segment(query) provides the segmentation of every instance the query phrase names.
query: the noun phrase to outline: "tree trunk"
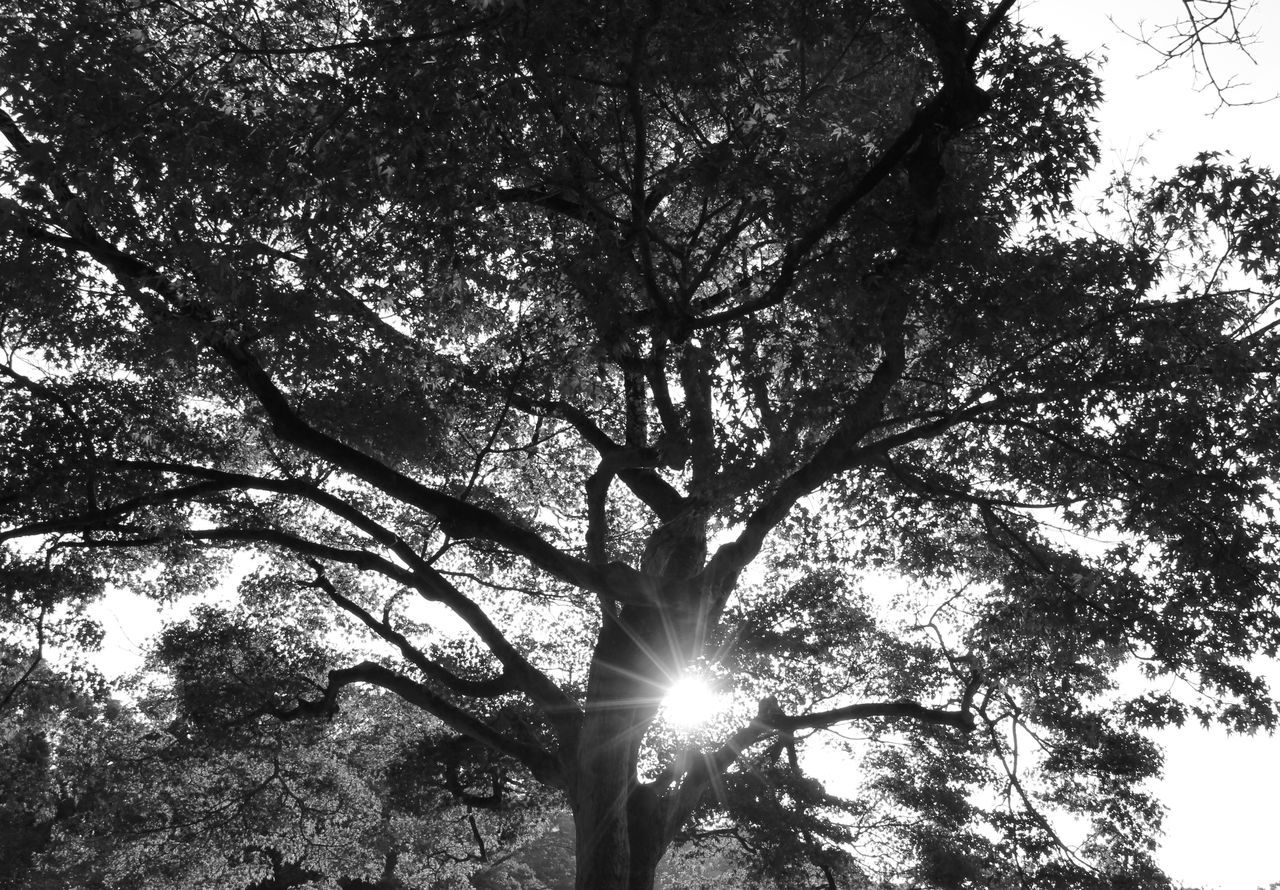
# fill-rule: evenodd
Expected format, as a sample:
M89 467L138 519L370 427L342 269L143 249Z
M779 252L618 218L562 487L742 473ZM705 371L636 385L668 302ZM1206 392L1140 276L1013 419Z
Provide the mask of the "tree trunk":
M594 740L584 739L578 767L578 788L573 801L575 836L576 890L629 890L630 846L626 803L631 781L627 774L628 759L616 740L607 738L608 726L600 726ZM590 721L602 724L606 721Z
M637 768L641 741L658 708L671 664L656 653L669 649L671 641L664 639L657 650L653 644L669 633L645 634L638 621L624 629L617 621L606 619L596 646L570 794L574 816L577 890L653 890L657 865L665 849L659 801L653 789L639 783Z
M663 839L664 824L659 811L659 804L655 792L648 786L636 786L629 799L628 814L628 831L630 843L630 854L628 890L653 890L655 885L656 869L666 849L666 844Z
M634 759L617 756L621 753L615 746L603 745L593 753L591 770L580 760L581 782L574 803L576 890L654 890L657 866L665 850L657 800L653 791L636 780Z

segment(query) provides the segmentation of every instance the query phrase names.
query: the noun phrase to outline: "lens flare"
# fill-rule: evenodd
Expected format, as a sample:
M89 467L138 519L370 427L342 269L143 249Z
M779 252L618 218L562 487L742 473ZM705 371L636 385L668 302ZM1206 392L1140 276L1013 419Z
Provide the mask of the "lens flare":
M675 682L663 700L662 713L666 722L675 729L684 730L694 729L713 719L724 704L723 699L704 678L694 676L686 676Z

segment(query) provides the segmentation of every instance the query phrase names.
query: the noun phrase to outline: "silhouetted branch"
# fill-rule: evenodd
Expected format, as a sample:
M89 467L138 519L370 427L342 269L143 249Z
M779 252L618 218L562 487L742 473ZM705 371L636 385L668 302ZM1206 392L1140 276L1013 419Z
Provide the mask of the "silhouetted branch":
M36 623L36 648L31 660L23 672L0 700L0 714L7 707L17 693L30 679L43 660L45 607L41 607Z
M364 661L352 667L330 671L324 693L320 699L300 701L295 707L271 710L272 716L288 721L309 717L330 717L337 711L339 695L345 687L357 683L373 685L387 690L436 717L452 729L526 765L539 779L561 788L564 780L558 758L529 742L509 738L446 700L427 687L374 662Z
M504 670L498 677L482 680L473 680L458 676L429 658L385 620L379 620L365 609L338 591L329 579L325 576L319 563L312 561L311 565L317 571L317 577L307 585L320 589L338 606L355 617L381 638L395 646L407 661L419 669L424 675L440 683L452 691L470 696L483 697L494 697L519 689L509 671Z
M925 724L952 727L964 733L972 732L976 726L973 704L974 694L982 681L977 672L967 683L958 709L931 708L909 700L863 703L801 715L785 715L772 697L762 700L756 717L747 725L738 730L715 752L679 759L653 781L653 787L663 789L679 780L679 785L668 798L665 816L665 828L668 838L674 838L680 827L697 806L706 790L750 747L770 737L789 735L797 730L827 728L846 722L867 719L908 720Z

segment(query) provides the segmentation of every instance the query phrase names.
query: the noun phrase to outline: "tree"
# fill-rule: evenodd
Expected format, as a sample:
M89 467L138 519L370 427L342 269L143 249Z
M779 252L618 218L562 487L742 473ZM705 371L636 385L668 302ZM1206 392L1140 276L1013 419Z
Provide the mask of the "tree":
M519 782L513 770L422 722L420 713L393 695L367 691L345 699L343 713L331 721L255 724L228 718L242 700L295 681L316 647L274 625L267 637L248 615L204 608L189 621L166 629L147 673L151 680L129 684L135 706L107 696L101 679L88 683L43 667L25 688L21 715L3 715L6 804L0 811L0 837L5 838L0 883L11 889L130 886L142 890L208 886L253 890L283 890L324 880L345 890L402 890L409 887L467 887L470 874L489 865L493 849L541 828L545 795Z
M379 686L562 794L574 814L578 888L645 890L677 837L735 835L782 884L962 886L1166 886L1150 857L1160 812L1141 787L1160 759L1138 729L1198 717L1243 729L1274 726L1275 705L1246 660L1277 648L1275 540L1277 180L1268 172L1205 153L1164 184L1120 183L1111 233L1072 228L1070 191L1098 159L1090 117L1100 87L1086 60L1008 18L1012 0L851 0L822 3L333 3L326 0L213 4L5 1L3 210L3 540L164 597L212 588L244 558L267 567L240 591L268 626L317 600L372 641L347 664L304 664L296 681L222 707L215 689L204 699L217 719L254 726L334 714L353 686ZM666 688L696 670L754 701L740 726L698 746L656 722ZM865 796L840 807L806 774L800 746L814 731L851 723L865 731ZM1198 684L1205 698L1119 694L1112 677L1127 662ZM874 578L910 578L915 602L877 596ZM1085 844L1063 841L1057 813L1093 820ZM1063 544L1055 528L1117 542L1089 553Z

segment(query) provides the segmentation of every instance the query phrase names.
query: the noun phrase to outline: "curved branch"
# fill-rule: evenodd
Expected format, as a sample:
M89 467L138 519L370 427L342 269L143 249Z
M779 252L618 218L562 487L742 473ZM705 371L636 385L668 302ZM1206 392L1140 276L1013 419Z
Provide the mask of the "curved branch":
M674 838L680 827L697 806L706 790L750 747L774 735L787 735L801 729L827 728L848 721L872 718L914 721L918 723L953 727L964 733L972 732L977 724L971 704L978 680L966 684L960 709L930 708L909 700L863 703L830 710L795 716L785 715L772 697L762 700L756 717L746 726L738 730L715 752L702 755L692 766L678 761L655 779L653 785L659 788L677 781L683 771L684 777L675 793L668 798L664 827L668 838Z
M421 568L403 569L388 560L367 551L347 550L309 541L288 533L272 529L214 529L189 532L190 537L205 540L244 540L275 544L315 558L345 563L360 569L375 571L418 592L426 599L447 605L471 627L525 691L544 712L564 744L570 744L576 737L582 711L577 704L544 674L532 666L505 638L480 607L422 561Z
M780 261L777 276L764 293L758 298L721 311L695 318L690 325L694 328L714 327L741 320L765 309L778 305L785 300L804 260L815 246L865 197L890 175L908 156L926 129L935 112L932 103L922 108L911 122L845 194L834 201L823 216L786 249Z
M303 480L261 477L164 462L129 462L125 465L197 476L247 489L256 489L303 497L348 521L400 558L409 569L407 573L385 560L381 564L395 569L398 574L387 576L418 592L425 599L445 605L463 620L503 665L504 671L545 713L563 739L570 739L575 732L581 709L550 678L531 664L510 642L479 605L454 585L400 537L344 500Z
M266 411L278 437L330 462L393 497L437 517L444 531L455 539L480 538L499 545L559 579L590 591L626 601L648 602L653 594L639 572L619 562L600 567L566 554L535 533L499 515L421 483L306 423L295 411L252 354L240 344L228 341L211 344Z
M966 57L967 65L972 66L989 43L994 34L996 29L1007 17L1016 0L1000 0L998 5L983 23L970 45Z
M570 196L565 190L548 187L513 187L498 189L494 194L498 201L504 203L518 203L535 205L576 220L590 222L595 221L598 215L595 209ZM620 228L622 224L620 219L612 217L608 223L616 228Z
M509 641L478 604L463 593L397 535L340 498L304 480L271 478L162 461L117 461L114 466L193 476L207 481L145 495L109 508L45 521L0 531L0 540L59 532L99 530L121 533L132 530L108 521L121 518L141 507L188 500L213 492L256 489L305 498L351 523L400 558L408 569L368 551L345 549L317 543L275 528L229 528L187 531L187 538L211 541L252 541L277 545L312 558L340 562L364 570L373 570L411 589L428 600L445 605L461 617L504 667L504 682L512 682L542 709L563 740L571 739L576 731L581 708L548 677L532 665ZM89 542L92 546L147 546L167 539L162 533ZM486 694L483 686L473 686L468 694ZM456 691L468 691L455 684Z
M90 531L97 529L112 530L117 528L110 520L120 519L142 508L170 503L188 502L205 495L234 489L238 486L221 481L208 481L200 483L151 493L127 500L113 506L90 510L79 514L52 518L0 531L0 541L30 536L63 532Z
M358 604L340 592L324 574L319 562L311 561L312 566L317 572L317 578L307 585L323 591L337 606L355 617L381 638L397 647L403 657L428 677L438 682L455 692L474 697L495 697L518 689L510 671L505 670L497 677L481 680L474 680L461 677L429 658L386 621L379 620Z
M907 300L902 295L887 309L883 345L884 355L871 378L850 407L841 423L808 461L784 479L777 487L749 516L741 533L735 540L720 547L703 573L715 597L724 597L742 570L759 552L768 533L783 520L797 501L852 465L851 458L866 456L856 447L882 415L885 401L905 369L906 361L903 328L907 310Z
M1078 502L1081 498L1071 498L1054 502L1040 502L1022 501L981 492L971 487L961 487L965 484L948 476L945 481L940 481L941 474L914 467L910 468L898 461L893 460L886 454L881 454L870 462L883 468L888 475L908 489L924 494L981 506L996 506L1026 509L1060 508Z
M651 466L654 458L648 449L618 447L605 455L586 483L587 517L586 548L588 560L597 565L606 563L607 515L608 489L614 477L629 469L639 466Z
M693 328L710 327L740 320L785 300L804 261L815 247L868 195L904 163L908 163L919 145L933 136L944 140L975 123L990 106L990 97L977 84L969 54L976 55L991 35L995 22L1006 13L1010 0L1003 0L976 39L971 39L967 27L954 14L948 5L936 0L900 0L903 8L925 33L933 47L942 76L942 87L917 109L910 122L880 155L844 193L835 198L821 217L786 248L782 255L774 281L760 297L719 312L710 313L694 320Z
M511 396L512 404L526 412L559 418L567 423L606 460L617 454L629 455L616 474L630 490L664 522L671 520L684 508L685 497L652 469L660 464L660 458L656 451L631 449L617 442L582 411L566 402L534 399L517 394Z
M873 717L892 719L910 719L916 722L953 727L963 732L971 732L975 726L974 715L966 708L951 710L928 708L908 699L889 702L855 704L841 708L791 717L783 716L772 719L772 729L791 732L800 729L825 728L842 722Z
M21 688L28 682L36 670L44 660L45 628L44 623L46 611L42 606L36 620L36 646L32 659L26 668L0 700L0 714L1 714Z
M500 515L423 484L309 424L299 414L250 350L224 331L215 312L197 300L187 298L161 270L109 243L89 222L77 197L53 167L47 150L28 141L8 114L0 109L0 130L33 173L51 189L62 208L63 224L83 250L117 276L157 294L164 306L146 308L166 311L173 320L186 319L209 327L205 342L264 409L278 438L321 458L386 493L437 518L446 532L455 539L480 538L501 546L562 581L619 601L643 603L651 601L653 588L639 572L620 562L598 567L563 552L532 531Z
M564 787L564 779L560 765L555 757L541 748L506 736L446 700L427 687L374 662L364 661L352 667L330 671L325 692L319 700L299 702L294 708L272 710L273 717L288 721L310 716L329 716L336 712L338 696L344 687L357 683L374 685L387 690L436 717L448 726L502 754L513 757L523 763L541 780L558 787Z

